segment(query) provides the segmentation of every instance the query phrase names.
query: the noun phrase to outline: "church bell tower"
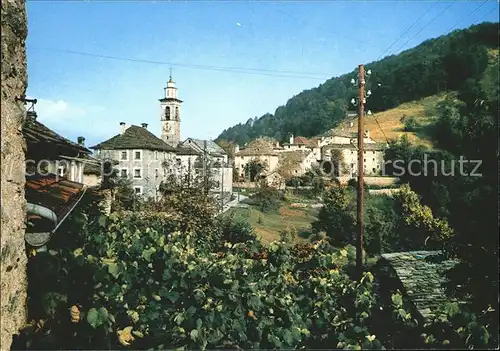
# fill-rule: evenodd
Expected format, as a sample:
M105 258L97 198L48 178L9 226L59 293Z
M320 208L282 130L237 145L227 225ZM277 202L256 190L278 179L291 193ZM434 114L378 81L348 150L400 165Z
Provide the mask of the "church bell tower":
M169 80L164 90L166 95L161 99L159 99L161 106L161 116L162 132L161 136L162 140L173 147L177 147L180 141L180 109L182 101L178 97L178 90L175 86L175 82L172 80L172 76L170 72Z

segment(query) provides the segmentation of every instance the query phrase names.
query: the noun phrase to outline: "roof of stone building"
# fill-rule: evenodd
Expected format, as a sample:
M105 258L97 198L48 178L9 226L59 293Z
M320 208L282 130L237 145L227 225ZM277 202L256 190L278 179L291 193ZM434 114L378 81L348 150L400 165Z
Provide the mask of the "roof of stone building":
M119 134L109 139L89 148L93 149L144 149L148 150L175 151L175 149L156 136L145 128L134 125L129 126L123 134Z
M348 149L357 150L357 144L355 143L353 144L329 144L323 147L325 149ZM385 149L385 145L380 143L364 143L363 148L367 151L381 151Z
M26 121L23 126L22 131L28 143L35 143L37 144L45 142L72 149L77 150L86 154L90 154L92 152L85 147L65 138L57 133L53 131L37 120L36 121L36 115L33 117L28 117Z
M274 151L276 147L275 143L271 140L266 138L259 138L252 141L248 144L246 148L242 149L235 154L235 156L250 156L269 155L273 156L274 155L278 156L278 153Z
M327 137L336 136L340 137L353 138L357 137L357 133L344 130L340 129L331 129L320 135L322 137Z
M34 246L40 245L47 241L51 235L67 217L79 202L86 190L85 185L76 182L70 181L65 178L51 174L44 176L38 175L26 177L25 192L25 196L28 203L27 208L27 219L29 224L26 231L26 238L29 243Z
M442 304L452 300L446 296L443 284L446 280L445 272L455 266L459 262L454 260L448 260L443 258L440 251L412 251L408 252L391 253L381 255L379 262L388 264L394 271L402 285L406 295L414 305L419 313L426 319L432 317L438 306L442 306Z
M225 150L212 140L206 140L206 150L208 154L212 154L225 155L228 153ZM204 144L205 140L192 138L188 138L187 140L182 143L184 147L187 146L194 144L195 147L201 152L204 148Z
M177 147L176 150L176 154L179 155L200 155L203 154L197 151L192 148L186 147Z
M320 138L316 137L309 139L305 137L301 136L296 136L298 137L294 137L293 142L292 144L288 143L288 142L283 144L286 145L302 145L311 147L313 146L317 146L317 140Z
M297 164L297 165L303 162L312 151L308 150L296 150L294 151L284 151L279 154L280 160L287 161L290 163Z

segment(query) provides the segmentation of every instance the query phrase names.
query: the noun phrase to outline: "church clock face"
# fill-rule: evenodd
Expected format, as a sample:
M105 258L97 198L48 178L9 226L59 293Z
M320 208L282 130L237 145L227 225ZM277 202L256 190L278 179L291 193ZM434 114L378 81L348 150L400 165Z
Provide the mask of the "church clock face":
M169 133L171 130L171 126L168 124L164 124L163 128L164 132Z

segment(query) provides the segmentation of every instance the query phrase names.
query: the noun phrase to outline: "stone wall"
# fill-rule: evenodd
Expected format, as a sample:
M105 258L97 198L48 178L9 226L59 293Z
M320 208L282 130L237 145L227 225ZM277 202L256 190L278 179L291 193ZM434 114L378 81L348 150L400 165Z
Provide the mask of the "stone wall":
M26 13L24 0L2 0L1 7L1 111L1 219L0 260L1 321L0 346L2 350L10 349L12 337L26 322L26 294L27 283L26 268L27 260L24 241L25 223L25 210L24 187L25 182L24 163L25 142L21 133L21 124L25 117L25 106L20 102L16 102L15 98L25 94L27 82L25 44L27 33Z

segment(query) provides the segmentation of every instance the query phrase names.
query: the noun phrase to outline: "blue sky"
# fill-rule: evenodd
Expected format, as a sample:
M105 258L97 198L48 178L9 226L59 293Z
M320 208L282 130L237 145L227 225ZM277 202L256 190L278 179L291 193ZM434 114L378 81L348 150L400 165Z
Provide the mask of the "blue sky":
M402 33L427 11L426 15L383 56L415 46L426 39L447 33L455 24L457 30L481 21L498 21L498 3L494 1L458 1L445 10L452 3L443 1L347 1L316 2L170 1L34 1L27 1L28 29L27 49L28 69L28 95L39 100L36 107L40 121L73 141L80 135L86 136L87 145L100 142L118 133L121 120L129 124L149 123L149 127L156 135L160 134L159 102L171 68L183 103L182 112L181 138L216 138L223 129L267 112L273 113L276 108L303 90L317 86L328 78L350 72L359 64L376 60ZM67 51L139 60L152 61L157 63L134 62L71 53ZM224 70L224 67L237 67L239 72ZM243 69L258 69L249 74Z

